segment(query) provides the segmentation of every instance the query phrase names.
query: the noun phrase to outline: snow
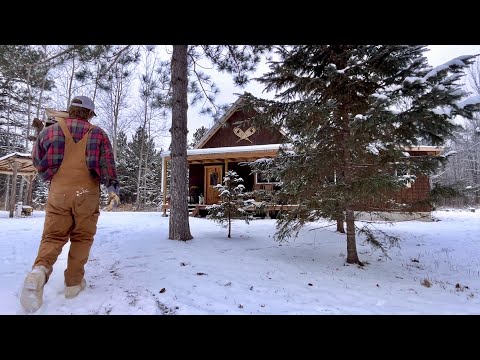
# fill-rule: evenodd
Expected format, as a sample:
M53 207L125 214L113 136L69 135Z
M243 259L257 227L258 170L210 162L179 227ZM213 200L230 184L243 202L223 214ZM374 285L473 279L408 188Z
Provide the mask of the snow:
M458 96L462 97L467 95L468 93L462 89L456 89L456 90L449 92L449 94L454 96Z
M224 147L211 148L199 149L193 149L187 150L187 156L192 155L216 154L220 154L234 152L244 152L257 151L274 150L278 150L282 144L269 144L265 145L256 145L246 146ZM170 156L170 152L166 151L161 154L162 157ZM284 144L283 146L289 146Z
M7 159L11 157L15 157L15 156L19 157L23 157L30 158L32 157L32 155L27 153L14 152L6 155L2 157L0 157L0 161Z
M169 218L153 212L101 212L97 234L86 269L87 288L76 298L68 300L63 297L63 271L67 262L68 244L64 249L45 288L43 305L36 314L478 314L480 309L480 212L456 211L433 212L439 222L399 222L392 226L380 223L377 227L402 238L401 247L389 249L390 260L359 240L358 249L361 260L369 263L364 268L344 263L346 250L345 236L334 232L335 224L323 229L328 223L323 221L307 226L295 240L281 244L273 241L276 221L269 219L251 221L249 225L239 220L233 221L232 238L228 240L226 229L206 218L189 218L193 240L186 242L167 240ZM8 219L8 213L0 210L0 314L24 314L19 303L19 295L23 281L36 255L44 220L43 211L34 211L33 217ZM427 288L420 283L427 280L433 285Z
M371 95L375 97L379 100L382 101L387 101L389 99L386 95L382 94L375 93Z
M378 155L379 154L379 150L377 148L374 144L368 144L367 149L369 152L375 155Z
M424 79L428 79L435 76L440 72L448 69L452 66L457 66L462 67L468 65L463 61L471 59L474 55L464 55L453 59L441 65L434 68L429 72L425 75Z
M463 74L459 73L455 73L455 74L450 75L447 77L445 79L446 82L453 82L461 78L462 78Z
M469 105L476 105L480 104L480 95L476 95L478 96L473 96L462 101L458 102L457 101L457 106L463 109L465 107Z
M458 153L457 152L457 151L452 150L450 151L449 151L442 155L444 157L452 156Z
M432 110L433 113L437 115L447 115L449 117L451 116L452 108L450 107L449 107L442 109L436 108Z
M424 83L425 81L425 79L424 78L416 77L406 77L405 80L405 82L414 84L414 83L418 82L420 83Z

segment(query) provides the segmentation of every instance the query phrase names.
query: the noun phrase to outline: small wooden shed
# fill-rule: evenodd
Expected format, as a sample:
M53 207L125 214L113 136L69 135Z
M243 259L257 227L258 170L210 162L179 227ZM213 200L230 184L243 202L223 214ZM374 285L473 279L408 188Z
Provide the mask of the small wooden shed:
M28 183L27 198L27 205L31 205L32 201L32 197L33 181L37 174L37 171L33 165L32 155L30 154L15 152L10 154L0 157L0 174L12 175L9 208L10 213L9 216L11 219L14 215L16 195L17 179L18 176L23 176Z

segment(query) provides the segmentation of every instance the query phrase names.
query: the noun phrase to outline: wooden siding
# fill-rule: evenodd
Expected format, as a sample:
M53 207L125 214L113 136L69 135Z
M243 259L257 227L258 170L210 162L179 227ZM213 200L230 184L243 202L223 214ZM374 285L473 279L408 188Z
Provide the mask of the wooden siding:
M432 206L427 200L429 196L430 189L429 178L421 175L417 177L415 181L410 188L403 188L392 196L397 203L408 205L402 210L406 212L428 212L432 211ZM386 204L376 204L371 203L364 205L355 207L355 210L360 211L385 211L394 210Z
M241 140L234 132L234 128L238 127L244 132L251 127L251 125L243 124L234 124L246 118L242 110L238 110L227 120L207 142L202 148L212 148L223 147L242 146L276 144L281 143L283 136L280 131L272 131L268 129L256 129L255 133L247 138L251 141L245 140Z

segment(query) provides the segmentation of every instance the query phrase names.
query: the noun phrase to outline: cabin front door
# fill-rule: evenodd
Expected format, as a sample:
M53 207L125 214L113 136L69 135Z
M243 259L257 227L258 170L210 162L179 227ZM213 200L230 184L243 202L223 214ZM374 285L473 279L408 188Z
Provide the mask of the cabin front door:
M205 166L204 170L205 174L205 182L204 180L205 188L205 204L209 205L217 203L220 199L218 191L213 187L218 184L222 184L222 175L223 165L216 165L214 166Z

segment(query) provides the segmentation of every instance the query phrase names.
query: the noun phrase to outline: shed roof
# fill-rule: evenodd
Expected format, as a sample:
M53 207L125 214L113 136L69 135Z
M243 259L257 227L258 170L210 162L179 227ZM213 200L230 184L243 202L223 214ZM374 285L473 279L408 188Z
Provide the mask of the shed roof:
M19 164L17 171L17 175L33 175L37 173L37 171L33 165L33 162L31 154L22 153L18 152L13 152L15 153L8 154L0 158L0 174L4 174L11 175L13 174L13 162Z

